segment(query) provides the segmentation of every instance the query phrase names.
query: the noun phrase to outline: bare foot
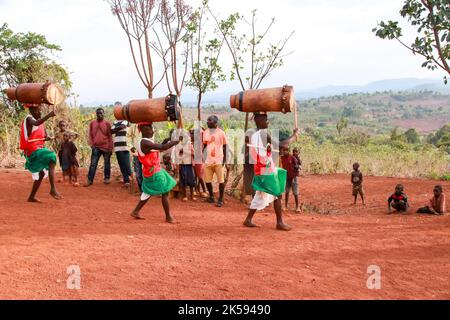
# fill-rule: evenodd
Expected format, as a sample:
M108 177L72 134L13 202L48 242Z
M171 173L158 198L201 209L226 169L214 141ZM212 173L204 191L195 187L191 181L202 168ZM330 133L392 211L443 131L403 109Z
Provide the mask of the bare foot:
M243 225L246 227L251 228L257 228L259 227L250 220L246 220Z
M50 194L54 199L58 200L62 200L64 198L56 191L51 191Z
M43 203L35 198L30 198L26 201L32 203Z
M145 220L145 218L144 218L138 213L133 212L131 215L132 217L138 220Z
M172 217L166 217L166 222L170 224L177 224L176 220Z
M279 224L277 224L277 230L284 231L291 231L292 229L291 227L283 223Z

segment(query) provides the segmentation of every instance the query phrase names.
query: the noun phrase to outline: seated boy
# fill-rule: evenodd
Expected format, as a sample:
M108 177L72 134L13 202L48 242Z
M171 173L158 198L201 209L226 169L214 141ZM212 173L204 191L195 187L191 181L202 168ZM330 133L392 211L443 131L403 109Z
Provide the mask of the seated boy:
M433 191L434 194L432 198L431 198L429 202L429 206L424 207L419 209L417 213L424 214L444 215L446 211L446 198L441 185L436 185Z
M404 192L404 186L400 184L398 184L395 189L395 193L390 196L388 200L388 208L389 214L392 213L392 208L393 208L399 213L406 213L409 209L408 197L407 196Z

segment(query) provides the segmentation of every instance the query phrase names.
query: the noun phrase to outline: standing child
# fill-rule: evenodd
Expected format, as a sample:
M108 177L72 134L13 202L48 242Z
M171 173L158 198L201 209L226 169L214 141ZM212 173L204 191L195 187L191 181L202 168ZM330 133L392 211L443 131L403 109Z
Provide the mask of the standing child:
M64 175L69 177L69 183L73 184L73 186L78 187L79 185L78 180L78 176L79 164L77 160L76 155L78 150L73 141L71 141L71 136L69 132L65 132L63 136L64 141L61 145L61 164Z
M154 140L154 129L152 123L139 123L139 129L142 134L142 138L138 144L138 152L139 160L143 166L143 178L142 188L143 192L140 201L137 206L133 211L131 215L137 219L143 219L140 212L150 199L153 196L162 196L162 203L166 217L166 222L170 223L174 223L174 220L171 214L170 209L168 194L176 185L177 183L165 170L161 168L160 159L160 151L165 151L179 144L181 141L172 141L164 145L155 143Z
M20 148L23 152L26 159L25 168L31 172L33 177L34 183L28 199L29 202L41 202L36 199L36 194L43 180L48 174L51 188L50 191L50 195L57 200L62 199L56 188L55 181L56 154L53 152L45 148L45 141L53 140L48 137L45 128L44 123L51 118L56 116L54 110L44 117L42 117L40 105L25 105L25 108L28 108L30 113L22 123L21 127Z
M298 179L300 172L300 160L298 154L298 149L293 149L297 152L291 156L288 145L286 147L282 148L282 152L281 159L282 166L287 172L287 176L285 198L285 210L289 210L289 198L291 190L292 190L295 199L295 203L296 207L295 212L299 213L301 212L299 202L299 192Z
M140 192L142 192L142 183L143 179L142 172L142 165L139 160L139 158L136 147L133 147L130 149L133 161L133 167L135 175L136 182L138 186Z
M204 183L205 175L205 166L203 162L203 156L202 152L199 152L199 157L200 159L196 159L196 155L194 150L194 166L195 174L197 179L196 190L197 195L199 195L204 198L208 198L208 195L205 182ZM193 144L195 150L201 150L203 145L203 130L199 128L197 140L196 139L196 130L190 130L191 141Z
M365 206L365 199L363 185L363 175L360 170L360 166L359 163L355 163L354 165L353 163L353 171L351 175L352 191L352 192L354 199L354 206L355 204L356 206L357 202L358 195L360 195L362 200L363 205Z
M407 195L404 192L404 187L402 184L398 184L395 189L395 193L391 195L388 200L388 211L390 215L392 212L392 208L394 208L397 212L402 213L406 213L409 209L409 204Z
M58 127L59 131L56 132L55 137L55 149L53 149L57 152L59 163L62 169L61 149L61 146L64 141L64 134L69 132L70 138L72 141L76 140L79 136L79 134L68 130L68 124L65 120L61 120L60 122L59 120ZM67 176L65 174L63 169L63 177L62 182L65 182ZM62 181L57 181L60 182Z
M419 209L417 213L424 214L444 215L446 211L446 198L441 185L437 185L436 187L435 185L433 192L433 196L430 200L429 202L429 206L424 207Z
M180 186L183 197L183 202L188 202L187 193L187 186L190 190L190 197L192 201L196 201L194 193L194 189L196 186L196 178L193 163L193 157L194 153L193 146L191 140L190 135L186 135L188 136L183 136L182 141L184 141L173 149L173 157L176 161L176 163L179 167Z
M163 167L169 174L173 179L177 181L179 180L179 176L178 171L176 165L172 162L172 158L170 154L164 154L163 157ZM170 193L170 198L178 198L178 195L180 191L179 188L179 182L176 187L174 187Z

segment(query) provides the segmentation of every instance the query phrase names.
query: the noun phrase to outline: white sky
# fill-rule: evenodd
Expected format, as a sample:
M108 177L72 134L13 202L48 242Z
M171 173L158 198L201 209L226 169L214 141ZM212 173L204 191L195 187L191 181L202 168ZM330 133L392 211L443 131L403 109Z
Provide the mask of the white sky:
M422 58L413 56L396 42L376 38L371 31L379 20L400 19L398 12L404 0L225 0L210 0L211 7L224 18L229 14L238 11L242 14L248 14L256 7L261 24L274 16L277 21L271 36L275 41L278 35L286 35L293 29L296 33L288 49L296 51L286 59L285 65L274 73L263 86L279 86L289 82L298 89L305 90L330 85L362 85L375 80L411 77L426 78L442 76L421 68ZM50 42L61 45L63 51L57 55L60 61L69 68L74 85L74 91L79 95L79 103L126 101L135 98L146 98L146 91L136 74L125 35L105 0L0 0L0 23L7 22L15 32L31 31L44 34ZM218 91L228 93L239 89L236 83L225 82L221 85ZM186 89L185 100L192 100L193 94ZM167 93L162 85L157 93L163 95ZM199 0L187 1L194 6L198 6Z

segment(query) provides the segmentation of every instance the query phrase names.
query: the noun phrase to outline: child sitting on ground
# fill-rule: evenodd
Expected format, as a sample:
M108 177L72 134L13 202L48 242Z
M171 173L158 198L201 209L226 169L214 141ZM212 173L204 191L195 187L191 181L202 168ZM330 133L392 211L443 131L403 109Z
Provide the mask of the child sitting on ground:
M63 142L61 145L61 164L64 175L69 177L69 183L73 184L73 186L78 187L79 185L78 180L78 176L79 164L77 160L76 155L78 150L74 143L71 139L71 135L68 131L63 134Z
M444 215L446 211L446 198L441 185L436 185L433 191L434 194L432 198L431 198L429 202L429 206L424 207L419 209L417 213L424 214Z
M358 204L357 203L358 194L359 196L360 194L362 201L363 205L365 206L365 201L363 185L363 175L360 170L360 166L359 163L355 163L354 165L353 163L353 171L351 175L351 182L353 186L352 191L353 189L354 205Z
M402 184L398 184L395 189L395 193L390 196L388 200L388 211L390 215L392 212L392 208L393 208L399 213L406 213L409 209L409 204L407 195L404 192L404 187Z

